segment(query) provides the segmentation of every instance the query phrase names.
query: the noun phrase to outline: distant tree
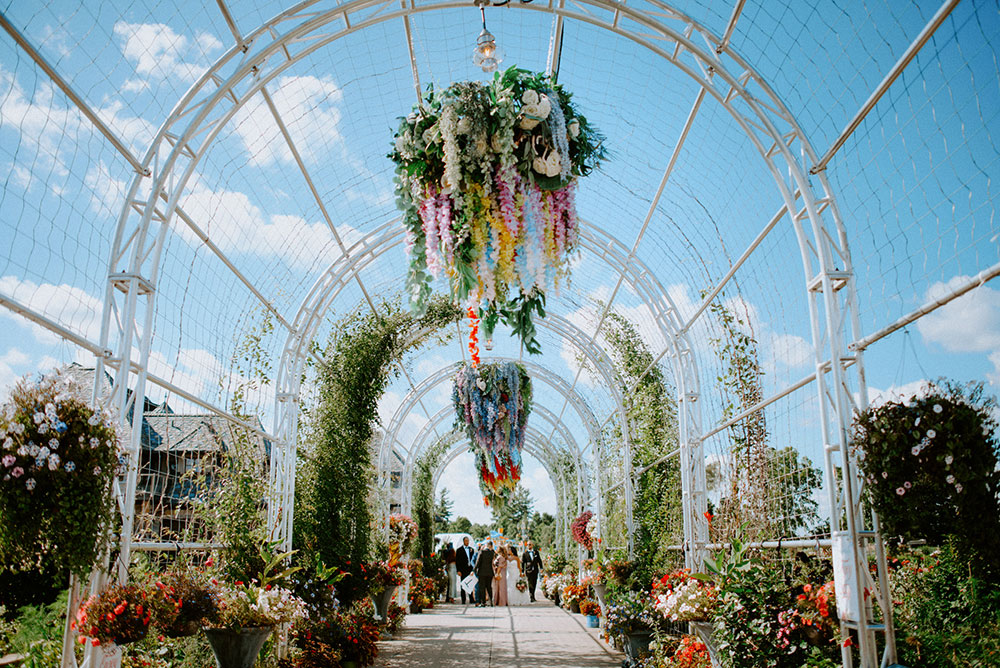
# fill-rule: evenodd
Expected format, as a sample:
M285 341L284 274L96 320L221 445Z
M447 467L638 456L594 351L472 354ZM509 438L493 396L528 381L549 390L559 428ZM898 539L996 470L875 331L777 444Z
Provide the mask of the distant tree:
M491 529L489 525L477 524L472 524L469 533L477 540L488 537L490 534Z
M469 519L463 516L458 516L448 524L447 531L449 533L468 533L472 534L473 524Z
M529 491L525 488L518 486L505 502L492 507L493 525L498 530L503 527L506 536L513 537L520 535L522 525L526 528L532 516L532 511L534 502Z
M548 513L543 513L535 512L531 520L529 527L529 537L536 545L540 550L546 551L553 547L555 543L556 531L556 520L554 516Z
M818 503L813 493L823 486L823 473L821 469L814 467L810 459L800 455L795 448L789 446L779 450L771 447L766 448L766 496L767 510L766 517L757 519L771 536L789 537L823 530L824 526L818 512ZM735 496L731 493L721 498L716 511L718 518L723 521L748 516L752 510L738 492ZM723 478L718 464L709 464L707 477L711 480L710 489L721 485Z
M448 497L448 492L447 488L442 488L438 502L435 506L433 512L435 527L435 533L444 533L447 529L452 512L453 503Z

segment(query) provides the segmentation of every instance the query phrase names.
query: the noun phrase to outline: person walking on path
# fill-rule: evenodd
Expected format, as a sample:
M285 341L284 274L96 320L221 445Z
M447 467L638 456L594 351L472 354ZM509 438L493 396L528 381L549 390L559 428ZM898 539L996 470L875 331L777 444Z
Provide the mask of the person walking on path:
M531 603L535 601L535 591L539 574L543 566L539 550L535 549L533 541L529 541L525 552L522 559L522 567L527 580L527 585Z
M445 547L443 557L446 569L448 580L448 585L446 595L446 602L453 603L455 600L459 586L458 582L457 567L456 563L457 557L456 551L450 541Z
M508 575L508 552L506 547L501 547L497 553L493 560L494 579L493 584L493 600L494 606L501 606L506 607L508 604L507 587Z
M463 538L463 545L456 551L455 560L455 564L459 581L463 580L473 572L475 561L475 557L473 549L469 544L469 537ZM459 587L462 605L466 603L466 592L464 588ZM470 602L474 602L472 594L469 594Z
M493 564L495 556L492 541L488 541L485 548L481 550L477 558L476 565L476 575L481 586L482 595L477 600L477 606L484 607L493 597L493 591L492 587L494 575L494 568Z

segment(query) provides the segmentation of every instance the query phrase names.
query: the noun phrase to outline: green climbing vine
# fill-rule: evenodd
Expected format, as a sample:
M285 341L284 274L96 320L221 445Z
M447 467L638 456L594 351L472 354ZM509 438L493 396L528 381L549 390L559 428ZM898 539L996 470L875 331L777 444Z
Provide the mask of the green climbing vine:
M678 440L676 406L672 389L667 382L661 367L653 364L654 357L633 323L612 311L605 320L603 332L617 369L624 396L634 470L646 469L636 476L633 508L636 572L647 581L667 564L676 560L678 553L668 550L668 546L681 543L683 534L679 458L663 457L677 448ZM612 511L623 502L623 494L608 494L606 504ZM619 430L617 441L622 441Z
M414 557L427 558L433 550L434 518L433 475L442 457L451 445L446 438L442 437L435 441L418 459L415 466L416 470L413 485L413 515L418 527L418 534L413 546Z
M371 310L367 306L357 309L337 322L324 356L325 364L318 371L318 399L305 429L304 445L300 452L300 473L296 496L294 545L308 556L313 555L329 567L341 569L349 574L338 587L338 595L347 602L365 594L366 582L359 565L373 556L375 521L370 507L369 494L376 472L371 449L378 421L378 402L405 355L419 347L443 328L459 319L461 312L442 297L431 300L425 313L418 318L395 303L384 303Z

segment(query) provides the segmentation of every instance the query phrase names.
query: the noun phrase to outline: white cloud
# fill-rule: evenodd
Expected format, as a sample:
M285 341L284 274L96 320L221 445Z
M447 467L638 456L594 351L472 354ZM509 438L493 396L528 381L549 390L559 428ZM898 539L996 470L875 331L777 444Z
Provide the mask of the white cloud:
M77 150L86 137L97 132L90 122L48 81L41 82L32 95L28 95L11 73L0 66L0 127L14 130L19 133L21 142L33 148L45 165L51 165L58 176L68 175L67 161L62 154ZM105 106L96 108L97 115L128 143L135 147L147 147L156 131L152 124L140 118L124 114L122 101L113 100ZM28 184L27 175L18 174L18 183ZM27 156L21 156L21 164L31 164L31 159Z
M765 337L765 359L764 364L766 368L784 367L790 369L807 366L813 361L813 346L801 336L790 334L779 334L772 332L768 332Z
M916 321L917 327L925 342L939 343L947 352L966 353L988 353L987 358L993 366L993 371L985 374L991 384L1000 384L1000 291L984 284L961 296ZM955 276L947 282L936 282L929 287L924 298L929 301L942 297L959 285L969 280L969 276Z
M37 312L42 314L95 343L99 336L103 302L79 288L66 284L56 285L47 283L37 284L29 280L7 275L0 279L0 294L8 296ZM52 344L61 341L61 338L39 325L32 323L31 328L39 342ZM25 321L8 309L1 309L0 315L20 323Z
M479 492L477 473L473 455L467 451L455 458L442 473L435 494L435 498L439 497L441 488L448 488L449 496L453 501L453 517L463 516L469 518L473 523L486 524L492 520L492 516L488 508L484 505L483 500Z
M310 76L285 76L278 79L271 91L272 100L303 159L308 162L315 162L325 155L331 144L341 139L340 126L342 113L337 104L343 100L343 92L331 78ZM245 148L252 164L263 166L275 163L293 163L294 157L263 97L256 94L234 116L233 125Z
M950 352L987 352L1000 351L1000 291L983 285L948 303L917 321L917 327L925 341L937 343ZM968 280L969 276L956 276L946 283L936 282L927 290L925 297L928 301L942 297L958 285Z
M867 391L869 404L875 405L891 401L903 401L916 396L921 396L925 394L930 387L930 382L926 379L920 379L897 386L893 385L886 389L881 389L869 387Z
M208 56L222 47L222 43L213 35L200 31L192 38L177 33L168 25L156 23L134 24L121 21L114 25L114 34L122 43L122 50L125 57L134 63L135 72L149 80L162 80L175 79L185 83L194 82L208 67ZM126 82L126 90L140 90L145 84L142 80Z
M325 222L309 222L299 216L287 214L273 214L267 217L246 193L226 190L216 191L195 182L181 200L181 206L202 230L226 253L247 254L259 256L276 256L295 269L309 270L321 257L324 265L339 253L333 234ZM201 243L196 234L182 221L174 219L173 229L195 247ZM336 228L346 248L362 237L355 229L345 224Z
M85 184L91 191L91 207L94 212L102 216L114 217L120 214L128 186L124 180L115 179L107 166L102 160L88 170L85 176Z

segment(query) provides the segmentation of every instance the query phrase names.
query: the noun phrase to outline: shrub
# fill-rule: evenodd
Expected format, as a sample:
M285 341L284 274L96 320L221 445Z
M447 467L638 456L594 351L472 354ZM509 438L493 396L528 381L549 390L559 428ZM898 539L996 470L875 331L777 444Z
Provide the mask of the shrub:
M150 588L149 601L153 625L159 632L168 637L177 637L194 634L205 620L213 621L217 615L217 604L210 584L203 576L180 572L164 573L154 580Z

